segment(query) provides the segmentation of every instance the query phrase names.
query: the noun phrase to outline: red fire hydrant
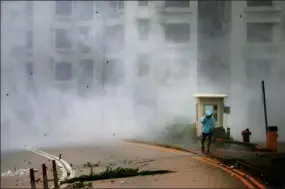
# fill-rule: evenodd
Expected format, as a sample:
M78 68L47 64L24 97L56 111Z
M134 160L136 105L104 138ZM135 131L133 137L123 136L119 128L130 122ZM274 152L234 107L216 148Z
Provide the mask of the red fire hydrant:
M250 130L248 128L244 130L243 130L241 134L242 134L243 140L243 142L248 143L250 142L250 138L251 134Z

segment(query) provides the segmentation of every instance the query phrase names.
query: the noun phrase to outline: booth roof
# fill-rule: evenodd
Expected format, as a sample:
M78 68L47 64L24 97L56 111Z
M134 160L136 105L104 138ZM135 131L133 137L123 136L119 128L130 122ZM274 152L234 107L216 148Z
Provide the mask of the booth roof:
M224 94L195 94L194 97L199 98L225 98L229 96L225 94Z

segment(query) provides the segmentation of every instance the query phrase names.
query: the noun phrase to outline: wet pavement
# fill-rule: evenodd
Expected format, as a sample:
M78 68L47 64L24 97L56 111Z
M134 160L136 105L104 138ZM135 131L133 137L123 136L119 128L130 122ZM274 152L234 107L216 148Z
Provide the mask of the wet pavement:
M42 181L42 164L46 164L47 170L48 179L52 178L52 163L49 159L28 151L22 150L17 151L5 153L1 152L1 188L31 188L30 182L29 169L32 168L35 170L35 178L38 182L36 184L37 188L43 188ZM49 187L53 186L53 182L51 179L49 182ZM58 174L60 178L61 174L59 167L58 167Z
M218 141L212 143L211 149L211 153L210 155L219 159L226 159L230 161L234 159L242 164L243 164L244 170L246 166L246 171L254 176L267 183L273 187L285 187L285 182L284 178L285 172L285 143L280 143L279 148L279 154L261 151L252 148L253 145L232 144L224 142ZM172 145L180 147L188 150L192 152L197 154L202 155L200 148L201 145L199 140L186 139L186 140L178 139L174 140L163 141L164 144ZM154 142L162 143L162 141L155 140ZM262 147L266 146L258 144Z
M104 170L108 166L114 167L135 168L139 167L142 170L149 170L166 169L174 171L173 173L161 175L143 176L133 177L118 179L113 179L101 181L96 181L93 183L93 187L123 187L152 188L157 187L194 188L242 188L246 187L242 181L230 174L209 164L202 162L195 158L196 154L174 152L170 150L161 150L154 147L147 147L136 144L131 144L123 142L118 142L116 143L100 145L96 144L92 144L81 146L73 146L49 149L40 149L46 152L57 156L61 155L64 160L71 164L75 171L77 176L90 173L90 168L83 166L88 162L100 164L93 171L98 173ZM48 160L30 152L18 152L18 154L8 155L2 161L5 170L10 167L16 165L17 167L26 168L35 167L40 168L40 164L48 162ZM14 181L9 181L10 185L6 184L9 182L1 182L1 187L15 187L17 178L15 177L1 177L1 179L11 179ZM28 188L28 180L26 175L26 183L17 187ZM23 160L31 161L35 164L28 164ZM11 156L15 158L12 162Z

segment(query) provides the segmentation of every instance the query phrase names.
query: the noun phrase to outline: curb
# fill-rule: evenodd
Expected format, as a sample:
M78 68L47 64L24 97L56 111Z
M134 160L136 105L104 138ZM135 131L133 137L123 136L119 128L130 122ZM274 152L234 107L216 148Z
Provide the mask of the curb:
M210 164L223 170L233 175L240 180L249 188L257 188L264 189L267 187L266 186L251 176L245 173L240 170L238 170L231 166L231 167L222 164L222 161L226 158L213 156L209 157L204 157L200 154L194 151L188 150L185 149L178 146L173 145L163 144L157 142L153 142L144 140L130 139L121 140L124 142L134 143L160 147L180 151L186 152L197 155L201 158L195 158L203 162Z
M266 148L264 148L257 144L253 143L247 143L239 141L225 139L223 138L212 138L212 141L214 141L222 143L236 144L245 146L246 147L252 148L254 150L260 152L274 152L273 150ZM201 138L199 137L195 137L195 139L201 140Z

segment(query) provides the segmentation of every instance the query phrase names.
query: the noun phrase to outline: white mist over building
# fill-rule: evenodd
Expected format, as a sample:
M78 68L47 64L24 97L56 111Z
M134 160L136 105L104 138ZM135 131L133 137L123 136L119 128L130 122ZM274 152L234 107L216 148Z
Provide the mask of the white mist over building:
M163 112L165 117L187 117L191 121L195 120L195 100L192 94L199 93L225 93L229 95L227 105L231 107L231 114L226 119L224 127L230 127L235 138L241 137L241 130L248 127L253 131L253 139L261 140L264 135L263 111L260 82L264 79L268 89L268 108L269 124L280 126L280 138L284 138L284 122L281 117L285 93L284 36L285 5L283 1L216 1L111 1L107 2L99 1L38 1L0 2L10 8L1 9L1 27L1 68L5 65L13 52L20 65L19 70L25 71L29 91L36 91L50 86L85 96L89 94L101 93L103 88L106 93L120 93L122 88L132 95L135 108L140 112L146 105L151 107L146 116L153 116L158 112ZM1 80L1 88L5 87Z
M187 117L187 123L195 121L195 100L192 96L196 91L197 73L197 1L63 1L23 1L15 2L3 1L2 8L6 21L1 23L5 31L1 33L2 44L10 48L2 48L1 53L7 57L6 61L1 60L1 70L6 63L13 71L17 70L16 74L3 77L1 83L7 87L2 93L1 97L5 99L1 106L7 119L13 122L14 131L9 136L14 136L18 127L26 130L21 138L24 142L30 139L32 143L40 141L31 137L47 130L51 133L68 136L72 134L72 130L80 125L84 125L80 131L93 138L92 132L97 129L109 136L109 132L121 132L123 125L130 134L137 132L143 127L154 128L153 125L160 125L164 127L176 117ZM20 46L21 53L17 52L14 61L18 66L11 66L10 50L16 46ZM8 7L19 6L21 15L11 16ZM16 92L12 91L10 79L15 75L18 77L14 86L21 89ZM16 93L21 97L18 104L13 101ZM10 93L10 99L3 94ZM60 140L54 136L54 143ZM105 118L100 114L105 111Z
M212 93L229 94L225 105L231 107L230 115L224 115L224 127L230 127L233 137L241 140L241 130L248 128L253 131L252 141L265 141L265 136L264 110L262 98L261 81L264 80L266 87L268 115L268 124L274 126L279 126L279 140L284 140L285 135L284 124L285 121L282 115L285 97L285 70L284 55L285 45L284 41L285 27L285 3L281 1L264 0L266 1L251 0L247 1L201 1L198 5L199 14L198 25L198 89L199 93Z

